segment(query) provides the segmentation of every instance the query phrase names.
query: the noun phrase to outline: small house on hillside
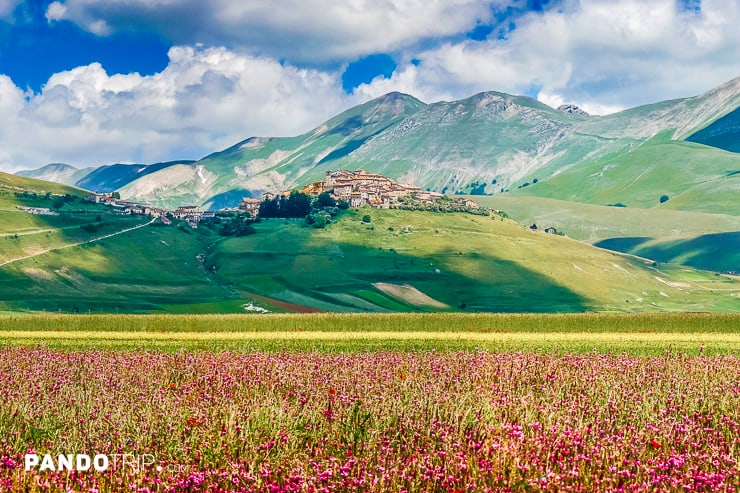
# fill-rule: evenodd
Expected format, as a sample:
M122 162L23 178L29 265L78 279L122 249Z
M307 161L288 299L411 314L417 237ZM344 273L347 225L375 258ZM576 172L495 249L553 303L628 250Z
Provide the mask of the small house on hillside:
M243 198L239 206L239 210L247 212L251 215L255 215L258 213L261 201L251 198Z
M546 228L545 228L544 232L550 234L557 234L557 229L553 227L548 227Z

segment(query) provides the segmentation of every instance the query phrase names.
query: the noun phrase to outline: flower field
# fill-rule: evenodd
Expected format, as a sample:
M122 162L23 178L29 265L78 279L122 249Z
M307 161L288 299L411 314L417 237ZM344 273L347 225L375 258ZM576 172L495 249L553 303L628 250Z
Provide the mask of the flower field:
M0 491L290 491L313 492L344 491L626 491L740 491L740 358L736 355L693 356L667 352L659 357L604 354L554 355L512 352L381 351L330 354L315 352L261 352L59 351L40 348L7 347L0 349ZM24 470L24 454L97 454L131 458L103 472ZM151 463L136 462L142 457L152 457Z

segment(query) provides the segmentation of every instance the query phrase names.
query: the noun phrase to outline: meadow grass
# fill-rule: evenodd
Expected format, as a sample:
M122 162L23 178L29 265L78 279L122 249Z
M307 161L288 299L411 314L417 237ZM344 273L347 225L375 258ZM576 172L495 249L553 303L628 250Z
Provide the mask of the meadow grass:
M653 355L668 351L677 351L689 354L740 354L740 316L728 314L490 314L441 314L305 314L239 315L73 315L0 316L0 346L40 346L68 350L84 349L190 351L293 351L350 352L382 350L485 350L497 352L523 351L556 354L593 352Z

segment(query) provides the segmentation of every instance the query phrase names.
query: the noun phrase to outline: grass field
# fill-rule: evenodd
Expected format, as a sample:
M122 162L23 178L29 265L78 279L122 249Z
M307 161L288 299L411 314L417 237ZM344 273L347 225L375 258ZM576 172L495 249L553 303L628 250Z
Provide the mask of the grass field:
M220 281L237 289L328 311L382 311L404 306L406 311L438 311L446 309L429 304L428 297L447 306L450 311L527 312L574 312L596 310L635 311L740 311L740 299L735 296L737 285L732 279L678 266L654 266L640 259L609 253L570 239L536 232L503 218L454 214L411 213L397 210L352 210L325 230L310 230L298 222L271 220L256 225L257 234L242 238L229 239L217 245L208 262ZM400 290L408 285L420 292L416 297L398 295L411 293ZM368 225L360 220L365 213L372 219ZM399 289L389 290L388 284Z
M118 316L113 315L0 317L0 345L33 347L37 345L64 350L98 349L117 350L159 350L171 352L182 350L231 351L296 351L359 352L371 350L487 350L499 352L524 351L559 354L570 353L626 353L636 355L657 355L669 350L691 354L738 354L740 350L740 315L676 314L495 315L491 314L313 314L285 315Z
M740 203L737 199L737 193L740 186L740 175L732 174L740 169L740 154L692 143L667 140L665 136L658 136L625 153L622 149L613 156L604 156L592 163L578 165L531 186L514 191L513 195L527 195L603 205L622 203L629 207L672 209L722 214L740 215ZM667 195L670 200L659 204L660 195Z
M504 211L513 219L522 224L528 225L535 223L541 227L555 227L569 237L594 243L604 239L628 237L663 238L696 237L710 234L740 231L740 216L728 214L716 214L660 208L614 207L537 197L524 197L507 194L490 196L470 196L468 197L482 205Z
M740 487L738 462L740 335L740 314L459 314L73 315L18 315L7 312L0 316L0 490L36 492L97 491L203 491L467 491L735 491ZM28 450L38 455L81 454L104 456L110 461L107 471L67 472L24 467Z

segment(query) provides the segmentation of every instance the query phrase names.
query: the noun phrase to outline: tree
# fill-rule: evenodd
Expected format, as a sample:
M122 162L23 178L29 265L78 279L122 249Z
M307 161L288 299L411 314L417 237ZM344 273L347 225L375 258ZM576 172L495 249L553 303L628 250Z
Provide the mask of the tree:
M318 207L335 207L337 204L336 200L333 198L329 192L322 192L318 197L316 201Z
M369 215L364 215L362 218L362 222L365 223L370 223L371 221L371 216Z
M58 196L53 199L52 207L58 211L65 203L64 197L63 197Z
M321 229L326 227L330 222L326 215L320 212L314 212L316 213L309 214L306 218L306 223L313 226L313 227Z
M660 203L664 203L668 201L671 198L667 195L662 195L659 200Z
M298 218L305 217L311 212L311 199L309 195L294 191L290 195L287 201L287 206L286 217Z

